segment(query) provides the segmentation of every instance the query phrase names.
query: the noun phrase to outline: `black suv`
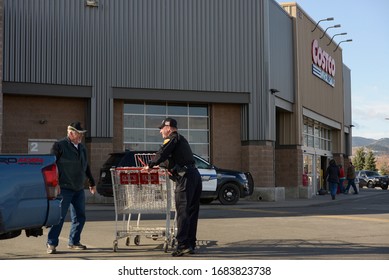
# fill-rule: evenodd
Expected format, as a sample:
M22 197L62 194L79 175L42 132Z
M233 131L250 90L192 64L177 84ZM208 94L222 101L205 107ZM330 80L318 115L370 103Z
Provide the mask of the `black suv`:
M254 184L252 176L249 172L244 173L239 171L229 170L218 168L216 167L197 155L194 155L196 163L195 163L201 175L203 183L203 190L201 196L201 203L210 203L214 200L218 199L223 205L232 205L237 203L239 199L251 195L253 192ZM135 158L137 154L150 154L155 153L148 151L144 152L140 151L124 151L126 152L110 153L109 157L100 170L100 177L97 186L97 190L100 195L108 197L113 197L112 180L110 170L113 167L133 167L137 166Z
M384 190L387 190L389 181L387 176L383 176L379 174L379 173L375 171L366 170L362 170L360 171L356 171L356 177L358 178L359 182L359 186L361 187L365 186L369 188L380 187Z

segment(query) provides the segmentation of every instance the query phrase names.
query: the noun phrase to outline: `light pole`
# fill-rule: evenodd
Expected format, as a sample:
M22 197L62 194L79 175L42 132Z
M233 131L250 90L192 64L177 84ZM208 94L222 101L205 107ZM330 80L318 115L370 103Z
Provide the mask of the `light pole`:
M318 21L314 28L311 32L314 32L315 28L316 29L320 22L325 21L331 21L335 19L333 17L329 17L329 18L322 19Z
M338 28L342 26L340 24L336 24L338 25L335 25L328 27L327 28L324 32L320 38L321 40L323 38L326 33L327 30L331 28Z
M330 41L327 45L328 47L330 45L333 40L334 37L340 35L347 35L347 34L345 31L344 33L340 33L333 35Z
M352 42L352 39L346 39L348 40L341 41L339 42L334 50L334 52L338 49L339 45L344 42Z

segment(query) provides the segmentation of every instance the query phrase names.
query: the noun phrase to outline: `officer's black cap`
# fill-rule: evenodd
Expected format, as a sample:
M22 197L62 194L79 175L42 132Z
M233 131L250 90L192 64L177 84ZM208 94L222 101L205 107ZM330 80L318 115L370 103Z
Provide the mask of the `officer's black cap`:
M159 129L161 129L165 126L170 126L176 128L177 128L177 121L175 119L171 118L167 117L169 118L166 118L164 119L159 127Z

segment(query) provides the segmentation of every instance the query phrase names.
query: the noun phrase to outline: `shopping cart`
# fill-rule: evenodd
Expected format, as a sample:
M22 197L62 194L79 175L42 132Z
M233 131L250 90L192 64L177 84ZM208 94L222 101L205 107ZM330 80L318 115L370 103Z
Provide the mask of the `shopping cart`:
M134 237L134 245L140 245L140 237L144 236L153 240L164 239L163 249L166 253L170 245L173 248L175 243L176 223L176 217L174 199L174 190L167 169L157 168L146 170L139 166L144 165L153 154L135 154L137 167L123 167L111 168L112 181L115 209L115 221L116 225L115 238L113 245L113 249L116 253L118 246L118 240L126 237L126 245L129 246L131 237ZM164 226L152 227L141 226L141 214L157 214L159 213L165 214L165 222ZM137 221L131 221L131 214L137 214ZM174 219L171 224L171 215L174 211ZM118 221L120 216L122 216L122 221Z

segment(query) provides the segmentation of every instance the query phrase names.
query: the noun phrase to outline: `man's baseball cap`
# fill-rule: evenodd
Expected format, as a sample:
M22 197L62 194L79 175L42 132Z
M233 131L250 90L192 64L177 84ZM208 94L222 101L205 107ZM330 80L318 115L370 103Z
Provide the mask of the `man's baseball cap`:
M84 133L88 131L86 130L85 130L81 127L81 123L79 122L72 122L72 123L68 125L68 130L70 130L75 131L79 133Z
M164 119L159 127L159 129L161 129L165 126L170 126L176 128L177 128L177 121L175 119L171 118L167 117L169 118L166 118Z

